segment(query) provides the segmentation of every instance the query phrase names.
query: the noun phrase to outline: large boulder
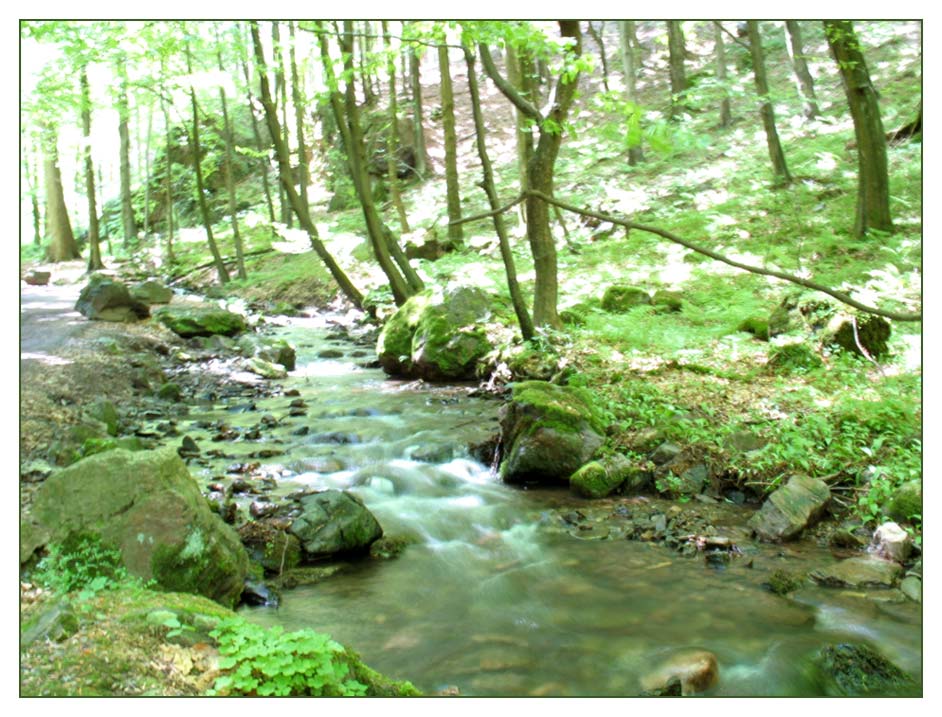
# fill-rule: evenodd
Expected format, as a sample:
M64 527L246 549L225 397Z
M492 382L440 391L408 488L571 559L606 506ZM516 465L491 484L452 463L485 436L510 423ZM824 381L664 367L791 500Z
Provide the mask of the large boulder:
M830 498L830 490L826 483L818 479L799 475L795 475L783 486L772 493L766 500L759 511L750 519L749 525L760 539L772 542L785 541L798 537L805 528L813 524L822 514Z
M120 550L123 562L130 573L146 580L153 579L161 589L201 594L229 607L238 601L248 569L248 559L237 534L213 513L174 447L159 450L136 452L118 449L88 457L50 476L37 491L30 516L24 521L21 538L21 562L28 560L38 548L80 535L90 535Z
M170 303L173 297L173 292L169 287L158 281L151 279L134 285L130 290L131 296L138 300L148 304L166 304Z
M377 520L357 496L343 491L332 489L304 496L300 501L302 512L291 525L288 531L299 539L307 557L318 558L339 554L367 551L370 545L383 535L383 530Z
M377 351L380 363L388 374L421 378L432 381L470 379L475 377L478 362L492 349L483 324L491 318L494 298L479 289L472 287L457 287L444 292L430 291L411 297L387 322L378 338Z
M75 306L77 311L91 320L97 320L115 322L131 322L149 317L149 309L146 304L132 297L126 285L106 275L93 273L88 283L81 291Z
M216 335L233 336L244 331L247 327L244 317L238 314L214 306L206 305L188 304L184 305L168 306L158 309L155 313L155 318L179 336L187 338Z
M911 677L868 645L856 643L840 643L827 645L819 652L814 661L826 694L830 696L851 697L918 696L919 692L918 686Z
M500 469L501 478L507 482L559 483L567 481L575 472L591 459L598 448L602 445L605 432L604 422L595 408L591 394L585 389L559 386L543 381L527 381L512 385L512 400L501 409L501 442L503 459Z

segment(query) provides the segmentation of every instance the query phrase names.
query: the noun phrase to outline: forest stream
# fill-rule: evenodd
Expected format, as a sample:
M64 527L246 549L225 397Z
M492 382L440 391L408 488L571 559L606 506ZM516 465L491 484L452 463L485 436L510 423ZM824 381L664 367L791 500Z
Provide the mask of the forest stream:
M298 348L297 367L282 384L287 396L194 405L180 429L208 447L213 426L252 427L266 414L276 418L261 440L236 440L189 469L203 483L215 482L234 463L258 460L271 492L285 494L302 489L339 488L355 492L377 517L387 535L414 539L396 559L352 561L327 580L282 592L279 605L242 609L247 619L288 629L312 628L356 649L372 667L430 692L454 690L463 695L638 695L640 679L659 661L682 649L705 649L717 655L721 680L706 695L807 696L821 694L808 661L821 644L860 639L878 644L885 655L921 683L922 607L890 591L865 591L807 586L785 598L771 593L764 584L775 568L808 570L837 561L831 551L807 540L783 546L755 544L744 525L753 509L728 504L696 505L722 533L735 537L738 549L730 561L718 565L656 544L624 539L617 522L631 517L632 500L583 501L564 490L528 489L502 484L492 469L468 456L467 444L481 441L496 430L499 402L470 396L470 389L391 380L379 368L368 368L373 353L331 328L325 318L293 319L275 331ZM604 503L612 511L609 522L570 529L562 515ZM289 415L292 400L306 415ZM245 505L253 498L236 494Z

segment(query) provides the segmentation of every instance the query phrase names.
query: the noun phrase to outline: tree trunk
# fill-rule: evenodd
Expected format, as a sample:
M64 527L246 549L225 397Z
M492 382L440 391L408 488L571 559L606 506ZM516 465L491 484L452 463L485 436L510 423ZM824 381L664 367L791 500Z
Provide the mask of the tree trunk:
M634 166L644 161L641 141L640 120L641 109L637 97L637 51L633 44L636 40L634 21L623 20L619 22L621 56L623 67L626 99L633 107L634 116L629 119L629 126L627 131L629 152L628 162L630 166Z
M817 104L813 81L804 53L801 31L798 21L786 19L785 24L788 43L786 43L793 66L797 88L804 105L804 114L806 118L813 119L821 114Z
M787 185L792 181L788 170L783 150L778 135L775 122L774 110L769 95L769 89L766 75L764 57L758 21L750 20L747 25L755 82L758 96L761 102L760 112L765 130L770 158L772 163L776 185Z
M199 110L195 90L191 84L190 94L192 113L192 131L191 138L195 171L197 200L207 237L207 240L220 283L224 284L229 281L230 277L219 251L212 232L212 224L206 200L201 166L202 156L199 133ZM186 44L187 72L192 75L190 44Z
M482 167L482 185L492 210L497 210L500 204L494 184L492 168L486 149L486 131L481 109L475 66L475 56L467 47L464 51L467 66L470 97L476 132L477 148ZM502 214L496 213L493 218L505 270L509 291L523 339L528 342L535 335L533 323L517 279L515 265L509 239Z
M518 173L521 190L525 191L528 186L528 167L534 152L535 145L533 127L529 125L532 120L519 109L515 108L515 130ZM511 44L506 47L506 67L509 80L522 96L532 102L535 100L531 91L534 83L532 75L533 69L532 64L527 58L526 51L515 49ZM526 223L526 203L520 203L519 208L519 215L521 223Z
M91 136L91 102L90 89L87 74L87 65L83 64L80 69L81 103L81 115L84 143L85 184L88 209L88 236L89 248L88 271L90 273L104 268L100 251L99 225L97 211L94 164L92 155Z
M295 26L293 22L289 22L289 32L290 42L289 53L290 75L292 87L292 102L294 106L295 114L296 137L297 143L299 197L305 206L309 207L309 203L307 189L310 182L309 175L309 168L304 130L304 108L305 104L302 91L301 82L297 68L295 45Z
M359 68L365 106L372 108L377 104L378 97L373 84L373 75L369 56L372 51L372 29L369 20L363 20L361 30L358 34L356 45L359 50Z
M667 20L669 57L669 69L671 89L671 105L670 116L672 120L678 120L686 108L685 97L688 87L685 70L685 59L686 53L685 42L682 27L682 22L678 20Z
M889 186L886 141L877 98L859 42L851 22L846 20L826 20L824 25L828 43L838 65L854 124L859 166L858 195L854 235L861 238L872 229L884 232L893 232L889 203Z
M223 130L225 146L225 181L231 225L233 230L233 239L236 255L237 275L239 279L246 279L243 244L238 222L234 179L232 173L232 165L234 154L233 130L228 113L226 96L224 87L221 83L219 93L223 122ZM222 48L217 25L216 30L217 58L218 66L221 73L225 72L222 54Z
M723 30L718 24L714 23L714 34L716 54L716 77L721 87L722 97L720 105L720 127L725 128L729 127L731 123L731 105L728 90L726 86L727 74L724 34Z
M424 133L423 122L422 91L420 73L420 59L414 46L409 48L410 74L411 89L412 95L415 160L415 171L420 180L424 180L428 173L427 152Z
M148 102L148 115L144 154L144 225L143 230L145 239L148 235L150 230L150 189L151 175L150 152L152 139L153 125L153 105L152 100Z
M272 29L273 61L275 81L275 95L280 106L281 112L280 124L282 133L281 138L283 145L290 150L287 110L287 97L286 84L284 78L283 61L279 25L278 21L272 21ZM279 189L280 214L281 220L288 228L292 228L292 210L283 183ZM291 180L290 173L287 179Z
M281 184L290 200L301 226L308 234L312 248L322 261L346 297L359 309L363 306L363 296L349 279L320 240L316 227L310 217L308 207L302 203L291 181L291 172L290 157L287 146L283 142L281 130L278 123L277 109L272 99L265 67L265 60L257 23L252 21L250 27L260 84L261 100L269 130L274 143L279 164L279 176Z
M389 126L386 137L387 177L391 198L399 219L401 232L406 233L411 231L400 191L398 175L398 162L399 132L397 100L396 66L388 29L388 24L385 20L381 23L387 57L387 71L389 86L389 106L388 110Z
M127 87L128 83L127 76L126 58L121 54L118 60L119 88L118 102L120 154L120 182L121 210L123 234L123 244L126 249L136 240L137 230L134 215L131 193L130 142L128 125L129 119L129 108Z
M55 128L47 125L43 130L44 177L46 201L45 228L51 242L45 251L47 260L53 262L67 261L82 258L72 231L64 198L61 175L58 163L57 137Z
M248 60L248 50L242 43L240 35L241 62L246 82L246 95L251 118L251 122L256 149L260 153L267 152L268 148L263 141L259 128L251 89L252 83ZM267 156L259 158L259 167L262 179L264 193L271 223L275 224L276 218L273 200L269 182L270 160Z
M603 86L606 92L610 91L608 79L609 75L609 71L603 36L604 31L605 21L602 21L598 30L595 29L591 21L587 21L587 29L588 33L593 39L598 46L602 69L602 78Z
M38 170L36 157L37 153L35 147L23 141L23 150L22 169L25 177L30 198L34 236L33 243L37 247L41 246L42 241L41 220L41 214L38 196L39 192L38 183Z
M450 224L461 219L461 209L460 190L457 166L457 144L455 128L454 98L450 72L448 47L441 43L438 48L444 143L447 210L449 222L448 235L449 241L459 245L463 240L463 227L459 224Z
M165 196L167 237L166 250L166 260L168 264L173 264L176 260L173 248L174 231L173 212L172 163L169 149L172 145L172 139L169 109L162 91L161 96L161 107L165 125L165 153L166 167L164 192Z

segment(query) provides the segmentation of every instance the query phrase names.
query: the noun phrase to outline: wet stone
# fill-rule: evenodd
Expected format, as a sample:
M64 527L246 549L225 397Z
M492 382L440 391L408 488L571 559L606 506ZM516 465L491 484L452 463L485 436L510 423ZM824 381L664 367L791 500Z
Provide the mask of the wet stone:
M303 426L293 431L292 430L292 435L299 436L305 436L309 434L310 430L309 426Z

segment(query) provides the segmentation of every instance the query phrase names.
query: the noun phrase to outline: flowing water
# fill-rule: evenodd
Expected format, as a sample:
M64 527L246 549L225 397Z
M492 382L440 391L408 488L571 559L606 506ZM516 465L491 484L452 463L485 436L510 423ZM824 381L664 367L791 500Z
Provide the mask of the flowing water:
M659 661L678 649L699 648L714 652L720 665L720 680L710 695L816 695L822 690L808 667L811 656L827 642L866 640L921 681L921 608L889 591L869 593L808 587L788 599L771 594L762 584L773 569L806 570L835 559L811 544L745 547L747 553L720 570L655 544L619 539L583 539L558 529L558 507L581 505L564 490L525 490L501 484L488 467L468 457L465 446L494 432L498 402L468 397L466 388L421 386L387 379L381 371L357 365L372 358L370 350L334 337L320 320L299 320L279 333L298 347L298 367L283 385L298 390L307 407L306 416L288 417L289 397L256 400L253 412L237 401L193 411L192 418L248 425L267 412L279 420L279 430L263 444L282 452L262 461L282 493L308 487L349 489L361 497L390 536L411 536L414 541L395 560L359 560L326 581L285 592L278 607L244 609L244 616L259 623L318 630L357 650L369 666L430 692L456 686L462 695L636 695L640 678ZM734 535L749 517L748 509L727 507L724 514ZM226 447L227 463L241 449L248 461L259 444L239 441Z

